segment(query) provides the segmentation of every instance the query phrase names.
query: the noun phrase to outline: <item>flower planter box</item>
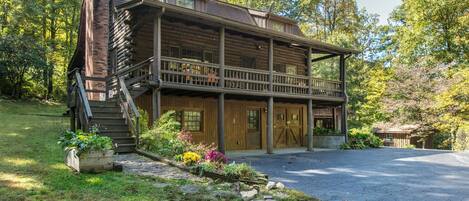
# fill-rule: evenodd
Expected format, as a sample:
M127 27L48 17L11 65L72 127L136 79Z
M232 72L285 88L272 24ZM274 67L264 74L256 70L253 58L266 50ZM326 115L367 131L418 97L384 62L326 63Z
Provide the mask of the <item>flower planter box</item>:
M99 151L92 151L80 154L80 156L77 155L77 149L72 149L67 151L66 150L66 154L65 161L66 165L72 168L78 172L88 172L97 173L102 172L113 169L113 158L114 152L113 150Z

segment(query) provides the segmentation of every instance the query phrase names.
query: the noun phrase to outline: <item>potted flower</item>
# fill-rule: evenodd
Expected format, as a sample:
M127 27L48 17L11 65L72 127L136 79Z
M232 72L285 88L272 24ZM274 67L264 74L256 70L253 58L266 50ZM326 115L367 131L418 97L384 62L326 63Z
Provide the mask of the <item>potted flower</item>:
M112 140L111 138L97 135L95 130L90 133L86 133L80 130L75 132L71 131L67 131L63 133L59 140L59 144L61 144L64 149L66 153L65 162L68 166L74 169L79 172L101 172L113 169L113 153L114 155Z

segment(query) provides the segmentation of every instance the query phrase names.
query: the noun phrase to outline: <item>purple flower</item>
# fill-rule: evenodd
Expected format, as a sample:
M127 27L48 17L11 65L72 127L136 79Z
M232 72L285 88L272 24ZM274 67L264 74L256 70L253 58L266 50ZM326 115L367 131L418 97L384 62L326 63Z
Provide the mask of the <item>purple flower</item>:
M227 160L226 156L222 153L215 150L210 150L210 151L206 153L205 158L206 161L222 163L226 164L228 160Z

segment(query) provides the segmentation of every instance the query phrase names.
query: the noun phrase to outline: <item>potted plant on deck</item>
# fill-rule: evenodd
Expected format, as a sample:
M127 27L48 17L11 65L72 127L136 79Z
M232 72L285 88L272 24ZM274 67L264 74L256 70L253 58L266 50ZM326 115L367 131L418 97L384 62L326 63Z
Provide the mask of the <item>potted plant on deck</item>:
M113 169L113 155L114 153L113 148L112 139L108 137L97 135L95 129L91 129L93 132L88 133L78 130L75 132L71 131L67 131L63 133L59 140L59 144L61 144L65 151L65 163L70 167L74 169L78 172L101 172Z

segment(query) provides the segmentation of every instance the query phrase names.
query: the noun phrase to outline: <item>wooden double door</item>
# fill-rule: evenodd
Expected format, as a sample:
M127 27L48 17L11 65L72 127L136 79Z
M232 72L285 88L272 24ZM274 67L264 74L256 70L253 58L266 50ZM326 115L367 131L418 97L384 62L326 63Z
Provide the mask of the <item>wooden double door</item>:
M290 107L287 106L283 107L274 107L274 147L277 148L293 147L297 147L301 146L301 135L303 127L302 114L302 107Z

